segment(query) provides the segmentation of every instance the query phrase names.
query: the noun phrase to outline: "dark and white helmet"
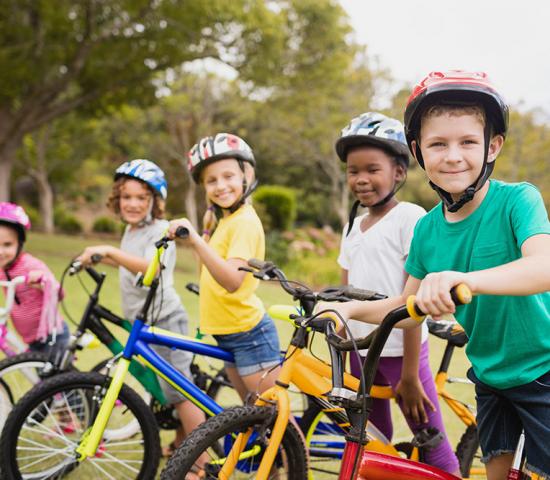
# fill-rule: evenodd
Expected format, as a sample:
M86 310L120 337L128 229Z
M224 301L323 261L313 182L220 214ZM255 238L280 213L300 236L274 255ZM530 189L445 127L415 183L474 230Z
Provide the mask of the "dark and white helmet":
M336 142L335 149L341 161L346 162L347 153L350 148L363 145L370 145L378 147L384 150L399 161L407 168L409 164L409 153L407 145L403 126L400 121L386 116L377 112L367 112L356 117L342 130L340 138Z

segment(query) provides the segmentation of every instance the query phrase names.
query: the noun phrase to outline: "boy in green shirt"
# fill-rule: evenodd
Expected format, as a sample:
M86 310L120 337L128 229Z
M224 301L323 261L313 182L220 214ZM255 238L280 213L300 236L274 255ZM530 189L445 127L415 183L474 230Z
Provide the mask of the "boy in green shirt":
M378 324L389 310L403 304L408 295L416 294L418 307L435 318L455 311L449 292L456 285L465 282L476 295L471 304L456 309L456 317L469 336L467 353L472 365L469 376L476 385L480 442L486 464L488 480L506 479L520 434L525 431L525 449L528 469L544 478L550 478L550 374L550 224L541 196L536 188L528 183L510 184L489 179L506 134L508 121L508 106L483 73L453 71L431 73L414 88L405 110L405 130L410 150L427 174L430 184L443 201L417 223L405 269L410 274L402 296L378 302L352 302L335 307L346 317ZM413 326L413 320L405 320L401 326Z

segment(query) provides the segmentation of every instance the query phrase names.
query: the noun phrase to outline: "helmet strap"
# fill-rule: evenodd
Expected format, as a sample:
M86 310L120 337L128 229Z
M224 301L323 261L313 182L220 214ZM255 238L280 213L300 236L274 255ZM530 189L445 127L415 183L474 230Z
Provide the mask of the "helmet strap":
M350 211L348 219L348 228L346 233L346 237L348 236L352 229L357 212L359 207L366 208L376 207L381 206L386 204L390 201L406 182L407 171L405 169L405 178L400 183L395 185L390 193L385 197L381 200L375 204L369 207L361 204L359 200L355 201Z
M248 183L246 179L244 160L238 160L240 168L243 173L243 180L242 184L243 188L243 193L239 200L238 200L230 207L228 209L231 214L238 210L245 202L248 197L254 192L258 185L258 181L255 179L249 187Z

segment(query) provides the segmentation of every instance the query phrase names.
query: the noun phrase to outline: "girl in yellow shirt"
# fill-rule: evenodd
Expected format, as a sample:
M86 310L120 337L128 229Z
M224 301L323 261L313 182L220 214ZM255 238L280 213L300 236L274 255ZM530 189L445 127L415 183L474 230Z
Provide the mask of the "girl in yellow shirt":
M226 364L226 370L229 378L243 400L249 392L260 392L273 385L277 375L276 365L280 362L279 341L274 323L266 313L261 301L255 294L259 281L239 269L251 258L264 259L265 251L265 238L261 221L248 199L256 186L255 173L256 162L252 150L244 140L232 134L220 133L213 137L204 137L189 152L188 168L194 181L205 188L209 206L204 219L205 228L201 237L186 217L170 222L169 235L173 237L178 227L186 227L190 233L185 243L195 250L201 261L200 284L200 327L202 332L213 335L220 346L232 352L235 358L235 363Z

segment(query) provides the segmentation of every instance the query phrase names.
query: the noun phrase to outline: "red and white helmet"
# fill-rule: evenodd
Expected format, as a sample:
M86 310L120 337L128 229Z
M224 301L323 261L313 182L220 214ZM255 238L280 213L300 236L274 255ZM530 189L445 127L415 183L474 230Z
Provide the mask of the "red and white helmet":
M483 107L486 118L486 124L484 130L485 150L482 168L477 179L465 190L460 198L455 201L450 194L437 185L429 183L440 197L450 212L456 212L466 203L472 200L476 192L483 186L490 176L494 167L494 161L488 163L488 152L489 144L493 135L501 135L505 137L507 132L509 112L507 104L484 72L471 72L459 70L452 70L445 72L432 72L415 86L407 102L404 118L405 134L410 151L416 158L420 166L424 169L424 162L418 140L420 136L421 119L424 112L433 105L464 107L478 105ZM416 153L411 144L416 141Z
M26 231L30 229L31 223L24 209L19 205L8 202L0 202L0 224L4 224L9 226L15 228L18 233L20 243L24 242L26 238Z
M214 137L210 136L202 138L199 142L192 147L188 154L188 169L192 177L196 183L200 183L200 174L205 167L210 164L223 159L234 158L239 161L249 162L254 168L256 164L253 152L249 145L241 138L235 135L227 133L219 133Z
M485 72L471 72L459 70L452 70L444 72L431 72L414 87L412 92L408 99L404 117L405 134L409 148L412 152L411 142L418 139L420 128L420 120L423 113L430 105L448 105L465 106L478 104L484 107L488 123L492 126L492 134L506 135L508 124L509 111L508 106L503 97L498 93ZM424 163L419 159L422 168Z

